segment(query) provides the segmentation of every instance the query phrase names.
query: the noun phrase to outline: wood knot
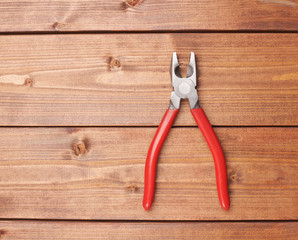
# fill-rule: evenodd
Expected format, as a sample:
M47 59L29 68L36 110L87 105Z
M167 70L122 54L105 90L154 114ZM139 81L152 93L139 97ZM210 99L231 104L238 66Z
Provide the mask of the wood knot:
M110 68L112 69L115 68L113 69L117 68L120 68L121 66L120 60L116 59L114 59L112 58L110 62Z
M83 155L86 151L86 147L84 143L82 142L83 143L79 143L74 146L74 152L76 156L79 156Z
M121 64L120 60L112 57L110 57L107 62L108 64L108 70L111 71L119 71L121 68Z
M132 192L136 192L138 190L138 186L136 184L132 183L133 184L129 184L125 187Z
M52 28L56 30L60 30L61 28L65 27L65 25L67 24L63 23L56 22L52 24Z
M139 0L126 0L126 4L131 7L133 7L139 3L141 1Z
M283 177L278 177L277 180L278 183L283 183L285 180L285 178Z
M1 238L5 235L7 231L2 229L0 231L0 238Z
M27 86L33 86L33 80L30 78L26 78L24 82L24 85Z
M230 183L236 183L234 182L240 183L241 181L241 174L238 172L231 169L228 169L227 174L228 172L228 179Z

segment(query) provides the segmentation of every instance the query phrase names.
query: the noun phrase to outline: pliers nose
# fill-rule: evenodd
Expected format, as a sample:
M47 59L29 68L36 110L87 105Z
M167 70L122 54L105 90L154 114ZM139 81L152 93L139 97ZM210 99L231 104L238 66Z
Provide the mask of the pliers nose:
M145 210L149 210L153 201L155 188L156 168L159 153L173 123L179 110L181 99L187 98L189 101L191 112L205 139L211 151L214 160L217 186L219 200L221 205L225 210L229 210L230 203L228 191L226 166L223 152L220 144L214 132L212 127L207 118L203 110L199 105L198 96L196 89L196 71L195 56L193 52L191 52L189 65L186 78L182 78L180 72L177 55L174 51L172 58L171 70L172 84L175 90L171 92L170 105L165 114L150 145L146 160L145 171L144 191L143 206Z
M186 76L186 78L190 79L193 83L196 88L196 63L194 51L190 53L190 58ZM171 73L172 83L178 78L183 78L181 76L177 54L176 52L173 52L172 56Z

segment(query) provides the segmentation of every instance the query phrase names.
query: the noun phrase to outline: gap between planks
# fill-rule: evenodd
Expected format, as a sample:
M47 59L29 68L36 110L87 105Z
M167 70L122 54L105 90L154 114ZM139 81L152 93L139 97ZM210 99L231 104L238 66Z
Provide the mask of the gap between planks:
M83 31L61 31L57 32L49 31L27 31L21 32L23 31L17 32L0 32L0 36L13 35L71 35L69 34L78 35L85 35L92 34L96 35L113 34L132 34L130 35L137 34L196 34L194 33L201 34L242 34L244 33L249 34L298 34L298 29L297 31L293 30L174 30L160 31L156 30L148 31L123 31L119 30L115 31L105 31L101 30L97 31L87 31L81 30Z
M248 220L182 220L152 220L140 219L142 220L134 219L129 219L131 220L123 219L114 219L116 220L110 219L76 219L61 219L33 218L0 218L0 222L3 221L9 221L16 222L20 221L37 222L81 222L86 223L84 222L97 223L111 223L115 222L130 223L289 223L293 222L298 224L298 218L296 219L280 220L272 220L268 219L264 220L252 220L254 219Z

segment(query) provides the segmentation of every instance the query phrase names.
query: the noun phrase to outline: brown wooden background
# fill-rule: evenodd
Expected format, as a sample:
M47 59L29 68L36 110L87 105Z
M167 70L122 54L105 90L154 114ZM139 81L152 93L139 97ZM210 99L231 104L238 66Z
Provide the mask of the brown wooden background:
M297 239L298 193L298 1L289 0L195 1L122 0L108 1L79 0L39 1L0 1L0 239L240 239ZM222 144L227 163L231 204L229 212L221 209L217 196L213 160L209 149L189 111L188 102L183 102L180 112L160 154L158 167L156 197L151 210L147 212L142 209L143 177L146 154L157 127L169 103L171 88L169 69L173 50L177 52L185 73L190 51L195 51L198 65L198 91L200 101Z

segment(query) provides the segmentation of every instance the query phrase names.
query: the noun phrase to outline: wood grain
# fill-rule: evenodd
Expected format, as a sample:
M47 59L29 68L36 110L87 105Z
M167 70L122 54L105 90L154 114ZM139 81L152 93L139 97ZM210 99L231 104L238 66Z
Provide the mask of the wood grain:
M180 223L174 222L85 222L77 221L73 222L59 221L0 221L1 234L1 238L8 240L38 239L42 240L53 239L67 239L71 240L80 239L96 240L103 239L119 239L123 240L146 239L187 239L191 240L212 239L251 239L255 240L272 239L285 239L292 240L297 239L297 222L230 222L226 223L212 222L182 222Z
M1 36L0 41L0 125L5 126L150 126L157 126L169 104L169 97L172 90L169 71L172 51L178 51L182 69L185 73L190 51L195 51L197 58L199 75L198 82L200 102L212 124L216 126L237 126L241 125L256 126L298 126L298 34L236 34L224 33L222 34L120 34L84 35L29 35ZM176 126L196 126L192 117L185 101L176 122Z
M231 1L227 0L207 1L200 1L186 0L182 1L170 0L161 1L157 0L119 0L107 1L101 0L93 1L79 0L41 1L28 0L24 1L2 1L0 4L0 32L57 31L124 31L177 30L188 31L200 30L298 30L298 4L297 0L251 0Z
M221 209L217 196L213 160L209 149L199 130L195 127L187 128L173 128L169 135L161 152L158 167L156 196L151 210L147 212L142 208L143 177L146 154L156 128L113 128L0 128L0 218L63 219L164 220L274 220L297 219L298 185L297 173L298 167L298 128L216 128L215 130L221 142L227 161L231 207L229 211Z

